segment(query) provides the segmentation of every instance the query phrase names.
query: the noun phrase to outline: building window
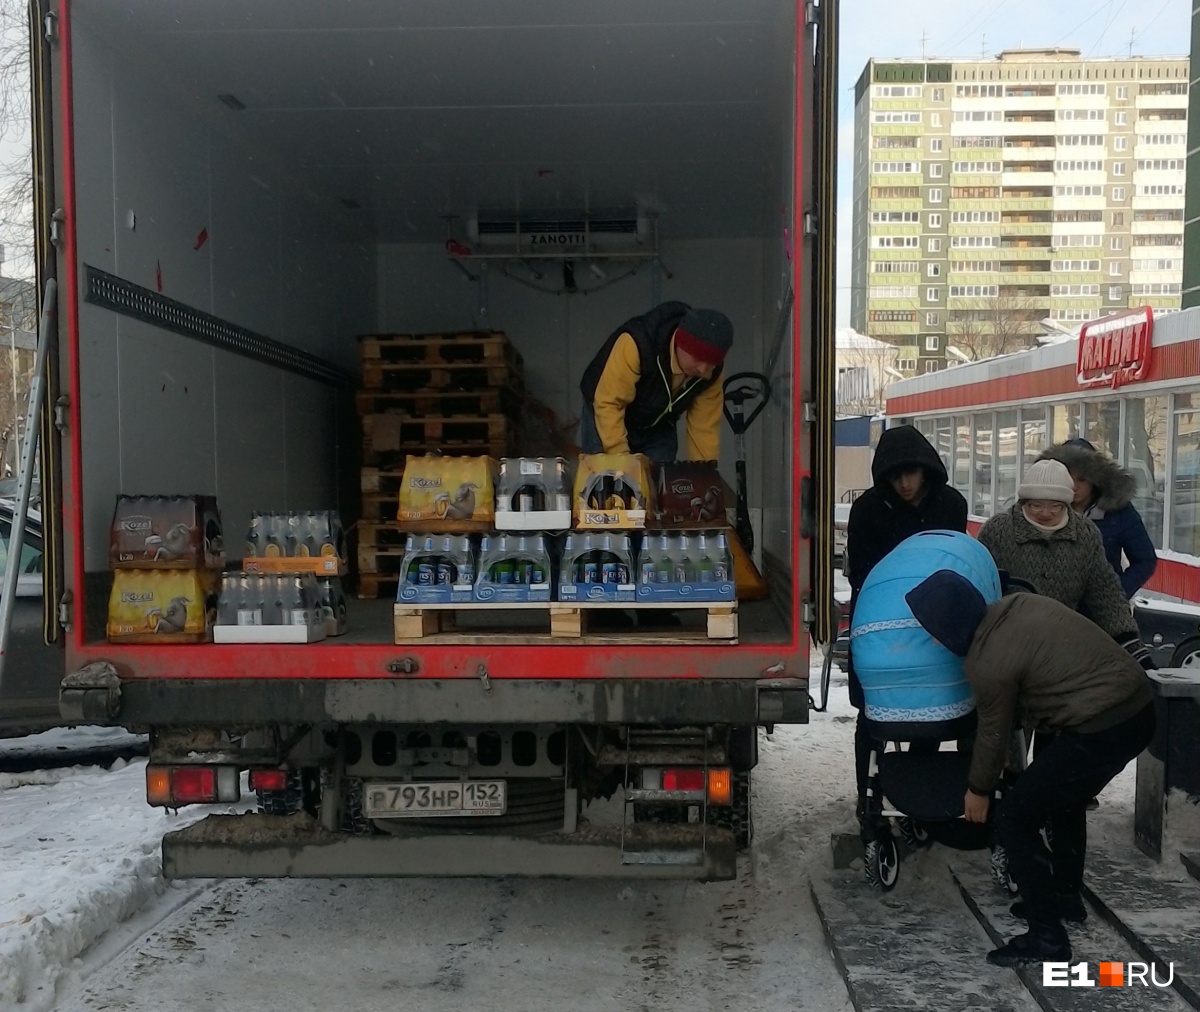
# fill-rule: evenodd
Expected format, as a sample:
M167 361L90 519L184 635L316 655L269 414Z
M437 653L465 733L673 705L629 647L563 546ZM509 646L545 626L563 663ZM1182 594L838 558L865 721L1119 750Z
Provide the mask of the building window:
M933 253L936 252L940 252L941 246L940 238L930 238L927 242L927 252Z
M932 127L940 128L942 125L942 116L940 112L930 112L929 125Z
M1174 458L1172 462L1171 532L1169 548L1174 551L1192 555L1200 554L1200 499L1197 495L1198 484L1197 461L1200 457L1200 399L1194 394L1181 394L1176 396L1176 411L1174 417Z
M1122 288L1118 285L1110 285L1108 289L1108 297L1109 301L1119 301L1122 296Z
M1124 441L1119 461L1134 478L1132 503L1139 513L1156 548L1164 549L1164 515L1167 463L1168 399L1165 395L1145 398L1129 397L1125 402L1125 418Z
M932 152L942 152L944 147L944 143L942 138L932 138L929 143L929 150Z
M927 335L924 339L925 350L928 352L936 352L940 350L940 338L936 335ZM939 314L935 312L926 314L927 325L933 326L938 325L938 320Z
M1119 126L1128 126L1128 114L1124 111L1119 111L1114 114L1114 125Z
M1018 415L1016 410L996 412L997 440L996 507L1002 509L1015 499L1018 477L1018 455L1019 443Z
M1127 149L1127 138L1123 136L1114 138L1113 145L1115 151L1123 151Z
M931 203L941 203L943 199L943 190L939 187L937 188L930 188L928 192L928 201Z
M1124 186L1113 186L1111 192L1111 199L1115 202L1123 202L1126 198L1126 191Z
M934 88L932 92L932 97L933 101L945 101L945 88Z
M939 213L930 213L928 216L928 227L933 228L937 228L941 227L942 221L942 215Z
M1123 237L1119 236L1110 236L1110 251L1121 251L1123 248Z
M927 287L925 291L925 300L928 302L938 302L940 295L940 289L937 287Z
M1126 169L1126 162L1113 162L1112 167L1112 174L1115 176L1124 176Z
M937 162L929 165L929 172L930 178L941 178L943 175L943 163Z
M993 504L992 483L994 475L993 459L992 414L991 411L973 415L973 436L974 452L972 464L972 484L973 496L969 503L971 513L978 516L989 517L993 514Z
M1124 212L1114 212L1112 215L1112 225L1115 227L1124 225Z
M937 262L927 262L927 276L933 278L940 277L941 271L941 265Z
M1115 89L1116 94L1115 95L1116 99L1120 100L1124 100L1128 99L1128 85L1118 85Z
M1113 277L1122 277L1122 266L1120 261L1111 261L1109 265L1109 274Z

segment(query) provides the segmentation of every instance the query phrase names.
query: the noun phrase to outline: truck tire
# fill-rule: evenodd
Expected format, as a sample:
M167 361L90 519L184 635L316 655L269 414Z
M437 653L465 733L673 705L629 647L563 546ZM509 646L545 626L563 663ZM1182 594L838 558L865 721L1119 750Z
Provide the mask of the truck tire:
M727 807L708 807L707 818L709 824L732 830L737 850L743 851L749 848L753 835L753 827L751 811L751 776L749 771L734 773L732 805Z

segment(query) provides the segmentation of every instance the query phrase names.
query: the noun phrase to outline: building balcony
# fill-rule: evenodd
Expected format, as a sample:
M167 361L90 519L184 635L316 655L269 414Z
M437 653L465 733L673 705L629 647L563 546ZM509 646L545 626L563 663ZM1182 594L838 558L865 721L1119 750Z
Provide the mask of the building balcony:
M1181 219L1177 221L1134 221L1130 227L1133 235L1182 235L1184 223Z
M1051 171L1014 171L1007 167L1000 177L1000 182L1003 187L1053 186L1055 181L1055 173Z
M1002 212L1021 211L1051 211L1055 203L1051 196L1044 197L1001 197L998 203Z
M1001 236L1040 236L1049 235L1056 225L1052 221L1044 222L1020 223L1001 222L999 226Z

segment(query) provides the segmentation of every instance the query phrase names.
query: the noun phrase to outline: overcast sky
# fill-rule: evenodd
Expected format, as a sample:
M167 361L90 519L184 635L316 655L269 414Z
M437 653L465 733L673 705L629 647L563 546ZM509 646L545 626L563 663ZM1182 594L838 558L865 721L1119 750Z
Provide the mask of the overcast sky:
M1134 56L1186 56L1190 47L1190 0L1010 0L865 0L840 0L841 27L839 116L840 122L838 184L838 326L848 326L850 321L854 85L870 57L936 58L940 60L990 58L1005 48L1062 46L1080 49L1085 57L1124 56Z

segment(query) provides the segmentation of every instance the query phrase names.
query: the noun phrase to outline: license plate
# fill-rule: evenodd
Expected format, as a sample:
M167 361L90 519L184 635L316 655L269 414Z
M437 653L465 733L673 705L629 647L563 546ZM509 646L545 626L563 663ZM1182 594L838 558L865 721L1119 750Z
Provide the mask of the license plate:
M368 783L364 789L364 805L366 818L389 818L455 816L480 816L503 815L506 810L506 781L455 781L412 783Z

